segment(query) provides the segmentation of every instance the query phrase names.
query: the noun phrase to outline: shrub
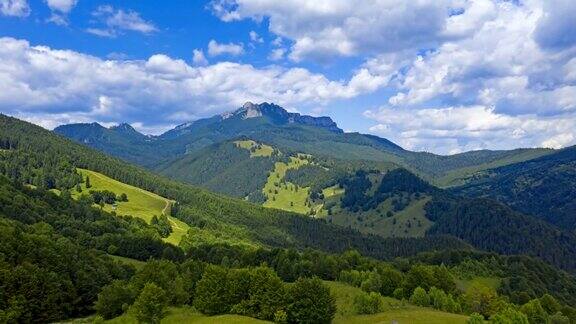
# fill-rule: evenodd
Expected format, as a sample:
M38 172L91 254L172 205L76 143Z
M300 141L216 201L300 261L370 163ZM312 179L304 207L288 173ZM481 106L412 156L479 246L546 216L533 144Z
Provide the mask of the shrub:
M418 306L427 306L430 304L430 300L428 295L424 289L420 287L417 287L410 298L410 302Z
M382 308L382 299L379 294L374 292L366 293L363 292L354 298L354 308L357 314L374 314L380 312Z

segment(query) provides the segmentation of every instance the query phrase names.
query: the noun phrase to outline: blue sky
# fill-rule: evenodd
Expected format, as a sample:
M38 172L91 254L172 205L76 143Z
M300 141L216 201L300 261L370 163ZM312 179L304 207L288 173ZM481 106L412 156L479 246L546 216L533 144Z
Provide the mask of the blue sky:
M232 110L249 100L275 102L290 110L307 114L331 116L344 130L371 133L388 138L407 148L445 154L478 149L506 149L518 147L561 147L576 144L576 2L569 0L426 0L411 2L401 0L367 1L331 0L305 1L243 0L181 1L0 0L0 89L0 112L28 120L49 128L65 123L97 121L107 126L126 121L145 133L159 133L178 124Z

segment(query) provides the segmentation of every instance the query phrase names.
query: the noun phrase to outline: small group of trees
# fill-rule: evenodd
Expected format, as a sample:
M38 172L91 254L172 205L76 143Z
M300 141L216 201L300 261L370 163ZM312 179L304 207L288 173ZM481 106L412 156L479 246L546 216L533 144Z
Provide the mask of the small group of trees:
M318 279L302 278L290 285L285 284L272 269L262 266L251 268L229 268L190 261L178 264L167 261L150 261L129 281L116 281L105 287L99 295L95 306L97 313L105 319L113 318L125 312L129 313L141 322L157 323L166 315L166 306L192 305L204 314L211 315L230 313L239 314L282 323L330 323L336 312L335 300L328 288Z
M108 190L90 190L89 192L95 204L113 204L117 202L117 201L121 202L125 202L128 201L128 196L124 193L117 195L113 192Z
M193 305L203 313L211 315L229 313L234 313L277 322L283 322L300 323L304 322L315 323L329 323L336 312L335 300L328 289L319 279L301 278L289 286L283 283L273 270L266 267L231 269L215 266L208 266L196 288Z
M171 225L166 215L162 215L159 217L155 215L154 215L151 220L151 225L156 228L159 233L162 237L168 237L173 230Z

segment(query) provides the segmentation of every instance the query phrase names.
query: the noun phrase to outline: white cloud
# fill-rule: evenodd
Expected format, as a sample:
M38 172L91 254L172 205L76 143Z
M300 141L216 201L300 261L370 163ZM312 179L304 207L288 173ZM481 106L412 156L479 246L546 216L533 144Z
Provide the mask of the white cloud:
M496 113L494 109L483 106L460 106L456 107L419 109L406 109L385 107L375 111L369 110L364 113L365 117L375 120L378 123L369 129L372 133L389 138L408 149L432 151L447 154L452 154L467 150L488 149L510 149L520 147L546 147L557 148L576 143L576 114L562 117L543 117L535 115L512 116Z
M217 56L225 54L229 55L234 56L242 55L244 53L244 49L243 44L239 43L239 44L230 43L226 44L221 44L214 40L211 40L208 45L208 54L211 56Z
M549 49L562 49L572 47L576 45L576 1L570 0L549 0L543 1L544 13L538 23L535 37L538 43L543 47Z
M262 43L264 42L263 38L259 36L259 34L254 31L250 31L249 33L250 39L253 43Z
M306 58L325 60L335 56L350 56L395 51L400 49L432 46L445 37L446 25L449 18L449 7L461 3L461 0L423 0L415 1L393 0L366 0L360 5L354 1L342 0L324 0L312 1L302 0L286 1L264 0L221 0L212 2L214 12L224 21L231 21L249 18L259 21L264 17L269 17L269 30L277 35L293 41L290 57L296 61Z
M92 14L99 22L102 26L88 28L86 31L95 35L106 37L115 37L124 31L131 31L146 34L152 33L158 30L154 24L141 18L139 13L129 10L128 12L121 9L116 9L109 5L101 5Z
M69 13L76 5L77 4L77 0L46 0L46 2L49 7L52 11L58 11L65 14Z
M58 25L68 25L67 14L77 5L77 0L45 0L48 6L52 12L51 17L47 20Z
M277 61L283 59L286 51L282 48L277 48L272 50L268 58L273 61Z
M257 68L251 65L225 62L204 66L191 66L182 60L174 59L162 54L154 55L144 61L103 60L96 57L68 50L57 50L42 46L31 46L27 41L10 38L0 38L0 97L0 112L37 120L40 116L46 120L45 125L53 125L59 121L139 122L145 127L153 128L158 125L176 124L200 117L205 117L241 106L247 100L255 102L267 101L290 107L303 107L324 105L334 100L354 97L375 88L376 84L385 80L370 75L367 70L361 70L348 82L329 80L321 74L316 74L301 68L284 68L276 66Z
M8 16L23 17L27 17L30 13L30 8L27 0L0 0L0 11L3 15Z
M532 36L543 16L542 8L538 4L518 6L508 3L500 3L493 7L494 13L484 15L492 18L480 27L472 37L442 44L439 48L424 56L419 56L406 66L406 72L399 80L400 91L388 101L391 105L417 107L432 100L439 100L466 105L472 103L496 107L497 112L512 115L533 114L544 115L563 114L568 111L576 110L576 86L569 81L572 77L572 60L574 52L559 52L554 55L541 49Z
M193 56L192 60L194 65L198 65L200 66L207 65L208 63L208 61L205 56L203 51L200 49L194 49L193 52Z

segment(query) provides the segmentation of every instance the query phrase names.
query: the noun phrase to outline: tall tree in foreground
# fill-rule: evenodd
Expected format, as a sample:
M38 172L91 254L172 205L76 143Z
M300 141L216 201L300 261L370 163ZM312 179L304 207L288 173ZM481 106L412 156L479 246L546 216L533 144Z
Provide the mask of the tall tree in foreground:
M291 303L288 307L288 321L291 323L330 323L336 312L336 305L334 296L330 292L329 288L323 284L321 280L317 278L310 279L308 278L300 278L295 283L290 290Z
M166 314L165 309L167 305L167 299L165 291L153 283L147 283L138 297L130 309L130 313L141 323L160 323L161 319L165 317Z

